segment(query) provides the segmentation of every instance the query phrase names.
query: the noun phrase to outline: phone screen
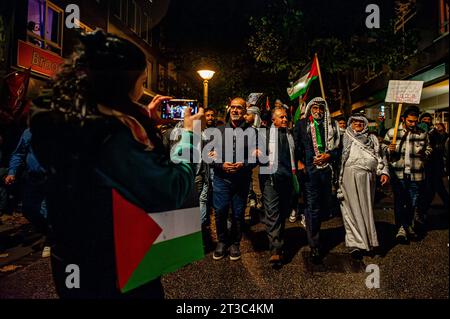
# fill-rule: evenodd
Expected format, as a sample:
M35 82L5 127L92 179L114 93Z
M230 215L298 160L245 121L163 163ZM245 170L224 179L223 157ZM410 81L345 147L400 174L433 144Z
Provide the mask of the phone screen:
M194 114L198 112L198 106L196 100L173 99L168 101L163 102L161 109L161 118L164 119L183 120L186 108L190 107L192 109L190 114Z

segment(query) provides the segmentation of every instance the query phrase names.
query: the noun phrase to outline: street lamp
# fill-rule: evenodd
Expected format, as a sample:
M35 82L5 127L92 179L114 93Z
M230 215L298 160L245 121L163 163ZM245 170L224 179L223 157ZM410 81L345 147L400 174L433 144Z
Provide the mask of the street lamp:
M204 107L205 109L208 105L208 81L214 76L215 72L210 70L199 70L197 72L203 80L204 90Z

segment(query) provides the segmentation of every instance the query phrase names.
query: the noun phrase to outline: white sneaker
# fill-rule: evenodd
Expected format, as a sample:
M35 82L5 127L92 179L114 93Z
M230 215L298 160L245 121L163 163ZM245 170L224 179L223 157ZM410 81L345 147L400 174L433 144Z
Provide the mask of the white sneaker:
M408 237L407 238L407 233L403 226L401 226L398 231L397 236L396 234L396 239L399 241L403 241L401 242L407 241Z
M42 258L47 258L51 256L51 247L49 246L45 246L43 249L42 254Z
M304 214L302 214L301 217L301 224L306 230L306 219Z
M293 209L289 217L289 221L292 223L296 222L297 218L296 213L297 212Z

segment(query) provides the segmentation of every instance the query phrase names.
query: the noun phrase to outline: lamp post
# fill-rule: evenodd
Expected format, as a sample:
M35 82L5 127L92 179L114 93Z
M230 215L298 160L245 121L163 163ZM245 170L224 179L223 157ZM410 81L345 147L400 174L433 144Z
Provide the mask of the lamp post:
M214 76L215 72L210 70L199 70L197 72L203 80L204 92L204 98L203 105L205 109L208 105L208 81Z

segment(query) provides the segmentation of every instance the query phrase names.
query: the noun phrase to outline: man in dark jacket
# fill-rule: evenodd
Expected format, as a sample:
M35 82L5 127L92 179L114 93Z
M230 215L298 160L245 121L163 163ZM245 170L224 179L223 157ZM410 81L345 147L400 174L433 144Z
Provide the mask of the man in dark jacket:
M319 235L321 219L329 215L329 206L331 197L332 183L332 163L339 159L339 134L336 123L331 118L326 101L320 97L315 97L308 104L305 111L305 117L296 124L294 134L298 164L298 169L304 173L304 177L306 209L305 212L308 241L311 248L311 257L314 263L320 262L321 258Z
M241 256L239 247L244 223L244 212L248 194L252 171L256 161L248 161L256 142L256 131L247 124L244 119L244 115L246 112L246 101L241 98L234 98L230 104L230 120L226 125L219 127L220 135L220 140L215 140L216 150L216 158L214 164L213 197L213 204L215 211L215 219L218 242L216 249L213 254L213 260L221 260L226 253L229 246L230 260L239 260ZM230 203L232 212L230 233L228 231L227 220Z
M266 231L269 239L271 254L269 262L275 266L282 264L283 254L285 219L289 215L293 188L293 178L295 175L295 146L293 138L291 134L288 130L288 116L285 108L281 107L276 107L272 112L272 118L273 126L265 133L268 155L273 154L272 160L269 160L269 174L261 174L260 176L265 213L265 223L267 227Z

